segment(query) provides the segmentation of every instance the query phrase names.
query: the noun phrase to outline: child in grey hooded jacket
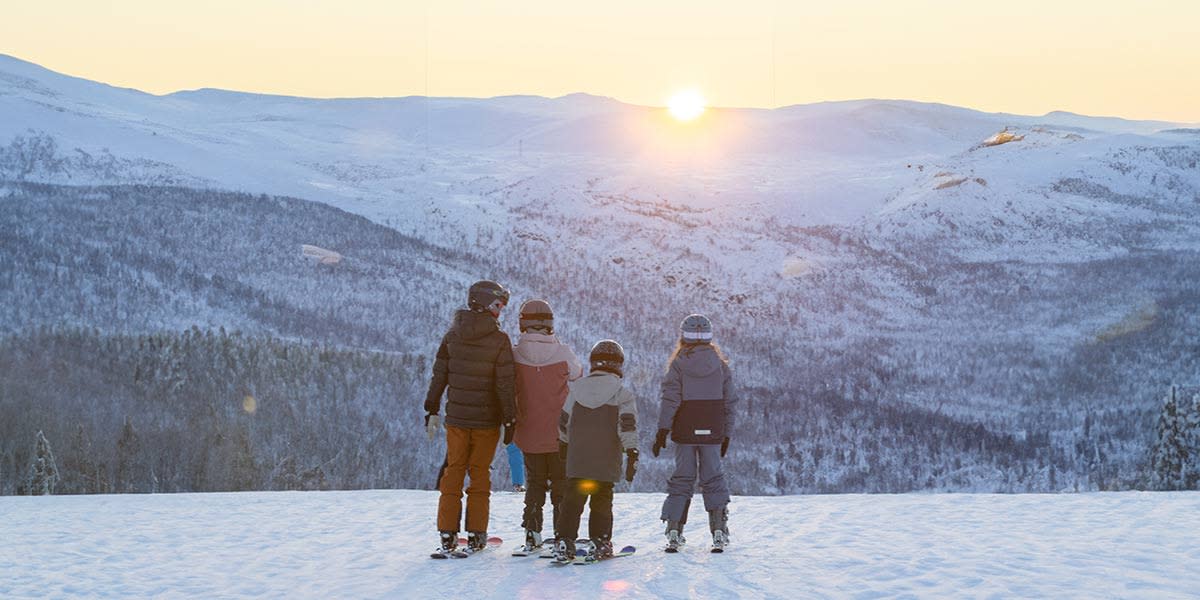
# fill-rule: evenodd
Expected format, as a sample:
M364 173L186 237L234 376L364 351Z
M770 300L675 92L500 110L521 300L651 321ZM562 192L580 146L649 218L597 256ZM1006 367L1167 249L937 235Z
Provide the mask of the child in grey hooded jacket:
M603 340L594 345L589 356L590 374L572 383L561 414L559 426L560 451L565 457L567 483L559 525L560 538L555 557L561 563L575 558L575 542L584 505L590 495L589 534L592 558L601 559L612 555L612 507L614 483L621 478L622 452L626 458L624 480L631 482L635 474L638 456L637 441L637 407L635 397L622 383L624 356L623 348L613 340Z
M733 408L736 403L731 371L724 355L712 341L712 324L706 316L694 314L688 316L681 325L681 334L661 385L661 401L656 438L652 451L655 457L666 446L668 433L675 444L675 469L668 481L668 495L662 507L661 519L667 523L668 552L675 552L684 541L681 530L686 522L695 485L698 478L713 537L713 551L721 552L729 540L727 511L730 495L722 470L721 459L725 456L734 422Z

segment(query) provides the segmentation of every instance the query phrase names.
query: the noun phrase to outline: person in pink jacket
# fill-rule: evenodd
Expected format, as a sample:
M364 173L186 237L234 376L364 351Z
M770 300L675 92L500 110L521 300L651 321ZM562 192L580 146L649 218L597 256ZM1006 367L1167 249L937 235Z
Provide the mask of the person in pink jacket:
M522 523L526 535L525 546L516 552L527 554L542 546L545 495L549 490L553 511L553 528L556 542L558 537L559 511L566 484L565 466L558 452L558 420L569 391L567 383L582 376L582 365L573 351L555 337L551 307L545 300L529 300L520 309L520 336L514 350L517 423L514 441L523 453L526 470L525 508Z

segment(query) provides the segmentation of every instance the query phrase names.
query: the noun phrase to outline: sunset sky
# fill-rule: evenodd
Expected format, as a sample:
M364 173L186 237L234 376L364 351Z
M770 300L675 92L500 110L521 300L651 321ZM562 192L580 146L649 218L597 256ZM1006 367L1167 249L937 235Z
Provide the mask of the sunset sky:
M72 75L157 93L205 87L320 97L424 95L486 97L511 94L559 95L583 91L638 104L662 106L679 89L696 88L714 106L765 107L857 98L896 98L940 102L984 110L1036 114L1057 110L1132 118L1200 122L1200 1L1057 0L986 2L919 0L817 2L748 0L685 0L582 2L540 0L404 2L381 0L210 0L201 3L154 0L42 0L35 2L5 2L0 11L0 51Z

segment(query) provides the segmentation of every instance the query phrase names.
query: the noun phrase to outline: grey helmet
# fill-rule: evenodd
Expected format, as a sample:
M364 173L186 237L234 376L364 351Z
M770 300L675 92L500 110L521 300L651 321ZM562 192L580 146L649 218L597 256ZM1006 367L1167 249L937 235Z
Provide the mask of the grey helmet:
M706 316L699 314L691 314L684 319L680 327L681 339L685 344L704 344L711 343L713 335L713 328L711 322Z
M519 325L521 333L530 330L541 330L548 334L552 334L554 330L554 316L550 306L545 300L536 299L525 302L520 308Z
M590 367L592 371L601 370L610 372L623 377L623 366L625 359L623 348L617 341L606 339L598 342L593 346L589 354Z
M481 280L471 285L468 294L468 306L471 310L480 311L490 310L493 304L498 301L505 306L508 302L510 296L509 292L502 286L494 281L486 280Z

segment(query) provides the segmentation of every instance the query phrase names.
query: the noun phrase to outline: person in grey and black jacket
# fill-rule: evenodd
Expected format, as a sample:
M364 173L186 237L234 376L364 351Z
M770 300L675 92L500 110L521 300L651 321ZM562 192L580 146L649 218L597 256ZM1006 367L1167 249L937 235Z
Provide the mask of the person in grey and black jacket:
M626 459L624 478L628 483L634 479L638 457L637 410L635 397L623 384L624 350L616 341L602 340L594 345L589 356L590 374L572 383L562 411L559 426L560 452L565 457L567 484L559 525L560 536L555 558L562 563L575 558L575 542L584 505L590 495L589 534L591 545L591 558L600 559L612 556L612 507L614 483L621 478L622 453Z
M705 315L692 314L681 323L681 334L661 385L661 401L656 438L652 451L655 457L667 444L668 433L675 444L675 469L668 481L668 495L662 508L661 519L666 522L667 552L675 552L684 541L682 530L686 522L695 485L698 478L713 537L713 551L722 551L729 541L727 511L730 495L722 470L721 461L727 451L734 422L735 395L730 367L719 347L712 342L712 324Z

